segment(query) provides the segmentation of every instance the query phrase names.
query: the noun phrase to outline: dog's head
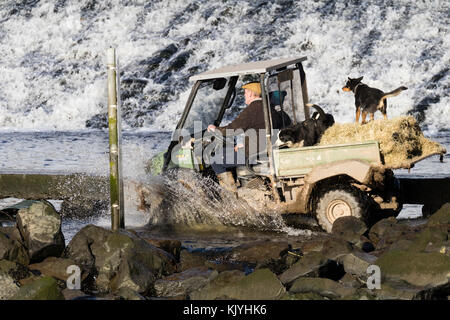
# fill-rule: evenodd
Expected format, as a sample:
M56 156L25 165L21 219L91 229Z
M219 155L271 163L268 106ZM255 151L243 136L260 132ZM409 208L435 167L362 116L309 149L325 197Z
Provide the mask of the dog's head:
M304 138L304 128L302 124L298 123L299 124L292 125L289 127L283 129L278 132L278 138L275 144L275 146L280 147L286 146L288 147L292 147L300 143Z
M348 77L348 80L345 85L342 89L343 91L350 92L354 91L355 87L359 84L360 84L363 78L363 77L356 78L352 78Z

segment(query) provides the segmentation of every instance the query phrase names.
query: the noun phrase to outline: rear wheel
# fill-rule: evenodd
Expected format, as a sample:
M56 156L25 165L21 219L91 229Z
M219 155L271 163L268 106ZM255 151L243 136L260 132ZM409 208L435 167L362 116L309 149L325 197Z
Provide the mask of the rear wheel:
M316 217L319 224L323 229L329 233L332 231L333 224L338 218L346 216L353 216L360 219L367 224L367 210L369 206L369 202L366 196L357 189L350 186L346 186L340 185L341 186L336 186L322 193L317 202L316 209Z

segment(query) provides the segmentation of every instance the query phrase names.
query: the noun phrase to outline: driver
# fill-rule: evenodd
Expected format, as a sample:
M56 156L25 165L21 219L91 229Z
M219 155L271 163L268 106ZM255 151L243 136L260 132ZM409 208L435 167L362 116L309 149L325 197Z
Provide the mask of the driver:
M252 143L257 143L257 147L258 153L265 150L265 142L261 141L264 145L260 144L258 130L265 130L265 124L262 99L261 96L261 87L259 82L251 82L241 86L244 90L244 95L246 107L231 123L226 126L221 127L217 127L211 124L207 127L208 132L219 130L225 136L226 129L241 130L245 133L250 129L255 129L257 132L257 141L252 141ZM238 163L238 159L248 158L249 142L248 136L245 140L245 147L241 144L236 145L231 151L224 148L223 153L219 155L219 159L213 157L211 165L218 178L220 185L226 189L236 194L237 188L231 169L236 167ZM276 129L282 128L282 119L278 112L271 107L272 127ZM234 155L231 159L225 155Z

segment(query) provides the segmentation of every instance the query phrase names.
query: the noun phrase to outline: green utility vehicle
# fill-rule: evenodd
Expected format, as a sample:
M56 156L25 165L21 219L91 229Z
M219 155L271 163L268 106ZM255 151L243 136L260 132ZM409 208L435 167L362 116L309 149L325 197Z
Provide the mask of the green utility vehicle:
M293 124L310 118L310 106L308 97L306 76L302 64L307 57L297 57L247 63L225 67L202 73L189 78L195 82L168 149L152 158L149 166L152 174L156 175L175 168L191 169L205 174L211 174L212 170L203 156L195 150L204 150L214 141L223 141L216 133L209 133L206 129L210 123L220 127L224 119L230 120L232 115L238 111L234 104L237 90L243 83L256 80L260 82L262 90L262 98L267 136L265 158L255 162L249 161L235 169L236 182L238 186L238 196L244 199L259 199L263 206L287 215L298 214L312 214L323 229L330 233L335 220L344 216L354 216L369 224L388 215L395 215L403 208L398 195L398 184L391 169L383 165L378 142L374 141L352 144L290 148L281 149L273 145L277 138L276 131L271 126L271 114L269 108L271 103L277 111L286 113ZM278 100L274 98L273 92L278 92Z

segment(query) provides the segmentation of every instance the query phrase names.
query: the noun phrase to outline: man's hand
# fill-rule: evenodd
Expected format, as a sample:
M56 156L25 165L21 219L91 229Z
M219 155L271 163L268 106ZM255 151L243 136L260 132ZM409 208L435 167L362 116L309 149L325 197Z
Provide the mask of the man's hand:
M243 144L238 144L234 147L234 151L237 152L239 148L243 148L244 147Z
M215 131L216 127L215 125L211 124L207 127L207 131L210 132L212 131L213 133Z

